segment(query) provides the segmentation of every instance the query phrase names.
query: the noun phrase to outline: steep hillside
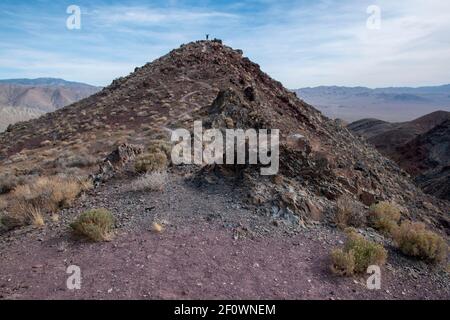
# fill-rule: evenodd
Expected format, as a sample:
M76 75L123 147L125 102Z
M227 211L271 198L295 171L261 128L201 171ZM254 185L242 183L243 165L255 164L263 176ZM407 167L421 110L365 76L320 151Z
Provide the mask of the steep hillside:
M440 111L436 111L409 122L397 123L389 123L374 119L367 119L357 121L348 125L349 130L356 134L364 137L380 151L384 155L395 161L405 170L415 177L419 184L425 191L429 193L445 199L449 199L448 188L448 173L446 168L450 163L450 152L448 148L448 132L445 131L446 125L450 119L450 112Z
M375 119L363 119L352 123L348 125L349 130L356 134L364 137L380 151L384 155L392 158L396 156L397 151L396 149L415 138L419 135L425 133L446 120L450 119L450 112L442 111L436 111L408 122L395 123L391 123Z
M16 123L22 121L26 121L31 119L36 118L45 113L40 111L39 110L21 107L0 107L0 132L6 129L9 124Z
M450 120L447 120L425 133L420 135L403 146L398 148L398 152L395 159L399 164L403 168L415 176L418 183L426 192L448 200L450 200Z

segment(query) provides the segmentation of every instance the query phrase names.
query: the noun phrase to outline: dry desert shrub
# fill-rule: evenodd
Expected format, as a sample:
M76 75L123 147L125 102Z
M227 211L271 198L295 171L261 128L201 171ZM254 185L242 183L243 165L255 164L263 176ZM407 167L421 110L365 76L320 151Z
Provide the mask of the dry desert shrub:
M359 227L365 224L365 211L364 206L349 196L345 195L339 198L336 203L336 209L335 222L339 227L344 228L350 226L355 227Z
M8 172L4 173L0 173L0 194L4 194L9 192L14 189L18 185L23 183L23 179L24 180L22 176L18 176L13 173Z
M396 204L385 201L377 203L371 206L369 212L369 219L372 226L376 229L383 232L388 234L393 232L398 225L398 223L401 217L401 213L399 208Z
M446 260L448 252L448 247L446 241L439 235L427 229L423 223L418 222L404 221L393 233L394 240L400 250L406 255L414 257L432 263L438 263L443 262Z
M376 265L380 266L385 263L387 256L387 252L382 245L368 240L362 236L353 231L347 231L347 240L343 249L334 249L331 253L331 258L332 262L331 269L334 274L349 276L353 274L364 273L370 265Z
M92 156L82 152L83 153L75 154L69 154L71 153L65 154L66 155L60 157L55 161L55 165L57 165L62 168L80 168L89 167L96 164L97 162L96 158Z
M346 252L341 249L333 249L331 252L331 258L332 262L331 269L333 273L342 276L350 276L354 274L355 264L355 258L352 252Z
M28 184L18 186L11 192L7 209L7 215L1 219L7 222L2 224L14 227L30 224L35 225L42 225L41 221L43 221L42 215L45 213L53 213L61 208L70 206L83 189L80 183L74 180L56 176L51 177L39 177Z
M147 148L148 153L152 153L163 152L166 156L169 160L170 159L172 150L172 145L169 141L163 140L164 136L160 135L157 137L162 139L155 139L150 141L148 149Z
M154 172L148 173L138 178L132 182L130 187L132 191L162 191L168 180L167 172L161 172L158 171Z
M146 153L137 157L135 164L135 168L136 172L141 173L160 171L166 169L168 164L168 159L165 153L161 152L162 151L158 151L153 153Z
M114 218L110 211L106 209L101 208L99 209L93 209L85 212L80 215L70 226L75 234L82 237L95 242L106 241L111 240L112 236L112 232L114 225Z

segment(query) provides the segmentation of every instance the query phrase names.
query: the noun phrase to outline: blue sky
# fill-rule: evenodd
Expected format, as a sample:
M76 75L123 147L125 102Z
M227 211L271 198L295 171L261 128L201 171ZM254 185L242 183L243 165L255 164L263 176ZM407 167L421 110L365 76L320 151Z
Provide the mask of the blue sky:
M0 5L0 78L12 78L57 77L99 85L108 85L114 78L129 74L136 67L151 61L183 43L203 38L206 33L224 40L227 45L242 49L247 56L261 65L262 69L290 88L323 85L337 85L378 87L383 86L417 86L450 83L450 0L369 0L313 1L309 0L289 1L277 0L224 1L220 0L183 1L179 0L154 1L72 0L68 1L26 0L1 0ZM68 5L78 5L81 9L81 30L66 29L67 9ZM377 5L381 10L381 29L367 29L366 22L370 15L366 11L369 5Z

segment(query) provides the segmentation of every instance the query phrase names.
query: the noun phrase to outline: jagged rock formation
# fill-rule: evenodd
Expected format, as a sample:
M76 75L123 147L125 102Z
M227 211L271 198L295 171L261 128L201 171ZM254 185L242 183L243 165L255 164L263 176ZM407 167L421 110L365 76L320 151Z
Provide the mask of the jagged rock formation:
M249 167L240 173L249 185L247 197L255 204L264 205L277 204L274 209L278 215L282 209L306 220L322 213L326 218L332 211L336 200L340 195L349 194L367 204L377 200L391 199L408 209L407 215L424 221L439 228L448 225L448 203L423 194L396 164L382 156L370 145L358 139L339 123L326 118L317 110L297 98L294 94L260 70L259 66L243 56L241 50L234 50L217 42L201 41L185 45L136 70L129 76L115 80L111 85L93 96L35 120L11 126L8 132L0 134L0 159L3 165L26 165L26 160L17 161L18 155L32 153L35 157L49 148L45 142L51 140L53 148L64 148L88 141L87 150L92 154L109 154L111 145L99 143L101 135L120 135L129 142L145 144L155 133L180 127L190 128L195 120L202 120L211 125L219 127L280 129L281 173L274 177L262 177Z
M99 171L94 175L91 176L95 186L102 182L105 182L113 177L116 173L121 171L124 167L135 159L138 155L143 153L145 147L138 145L134 145L123 143L114 150L100 163L99 167Z

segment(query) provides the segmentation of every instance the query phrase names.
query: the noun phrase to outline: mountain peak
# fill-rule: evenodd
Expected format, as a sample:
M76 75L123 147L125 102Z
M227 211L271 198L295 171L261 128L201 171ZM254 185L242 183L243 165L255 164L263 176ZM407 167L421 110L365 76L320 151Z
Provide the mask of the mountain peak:
M241 50L235 50L215 41L198 41L183 45L150 63L138 68L130 75L114 80L111 85L88 98L34 120L11 126L7 132L0 134L0 160L19 167L24 164L22 170L33 170L30 163L39 163L40 154L53 151L84 152L100 160L111 152L113 145L125 143L148 145L155 139L167 138L167 132L180 128L191 129L195 120L218 125L220 129L231 128L277 129L280 133L280 174L289 181L287 189L297 190L302 197L296 205L299 212L310 212L304 199L309 199L331 212L337 198L349 193L369 206L373 201L395 198L400 204L410 208L413 215L420 214L413 203L426 197L403 175L397 166L380 155L376 150L357 139L342 125L325 117L316 109L297 98L295 94L263 72L257 64L244 57ZM275 193L283 191L278 187L272 186L260 197L275 201L281 201ZM49 172L55 171L55 165L50 161L40 165L39 170ZM256 193L264 183L260 177L254 176ZM19 153L30 156L21 164L14 161ZM255 173L249 169L248 177ZM434 212L437 220L440 212Z

